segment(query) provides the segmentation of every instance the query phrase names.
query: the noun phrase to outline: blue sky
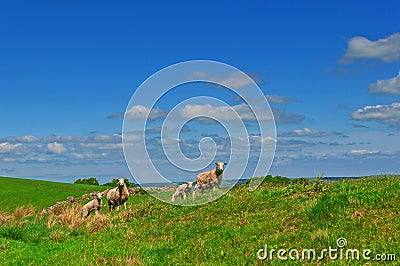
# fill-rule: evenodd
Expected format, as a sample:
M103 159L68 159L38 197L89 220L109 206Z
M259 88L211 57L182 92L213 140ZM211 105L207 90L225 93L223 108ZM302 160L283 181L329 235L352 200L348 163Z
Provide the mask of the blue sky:
M386 173L399 173L400 137L400 26L397 13L400 7L399 1L381 1L372 5L361 1L335 1L328 3L317 1L304 1L294 4L287 1L245 1L159 2L139 3L120 1L116 4L105 1L70 1L66 2L36 1L2 1L0 5L0 175L64 181L70 182L78 178L93 176L103 181L120 176L130 177L123 155L121 142L122 116L136 88L153 73L172 64L188 60L203 59L220 61L236 67L254 77L267 97L275 115L278 138L276 155L270 173L295 177L316 175L322 171L328 176L364 175ZM193 121L184 135L188 157L197 155L198 148L191 149L205 133L213 134L214 141L226 148L226 135L218 125L205 126L198 121ZM212 94L233 106L240 104L232 96L209 85L195 84L165 97L158 107L167 112L175 102L213 88ZM166 174L173 175L175 170L165 167ZM156 135L153 140L157 147Z

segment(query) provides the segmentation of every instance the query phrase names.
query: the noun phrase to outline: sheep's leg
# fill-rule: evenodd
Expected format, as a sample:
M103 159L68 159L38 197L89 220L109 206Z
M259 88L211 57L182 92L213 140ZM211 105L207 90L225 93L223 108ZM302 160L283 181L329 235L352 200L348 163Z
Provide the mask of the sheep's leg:
M183 200L186 200L186 196L187 197L185 192L184 194L183 192Z
M192 198L194 200L195 200L195 196L198 188L198 186L196 185L193 191Z
M124 209L127 210L126 203L126 202L122 205L124 205Z

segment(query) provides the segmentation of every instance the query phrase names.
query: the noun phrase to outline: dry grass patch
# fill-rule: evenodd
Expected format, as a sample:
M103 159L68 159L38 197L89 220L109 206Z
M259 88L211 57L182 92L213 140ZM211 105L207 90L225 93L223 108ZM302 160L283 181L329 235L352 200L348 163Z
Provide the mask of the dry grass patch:
M75 229L79 228L83 225L84 221L84 220L81 216L81 206L76 204L65 207L56 209L50 213L49 212L47 223L47 227L50 228L52 227L59 222L62 226L64 226L68 227L71 231Z
M93 233L98 232L110 225L111 220L110 217L110 216L103 214L96 214L98 215L93 215L86 219L86 228L89 233Z
M0 226L6 225L7 224L12 220L12 216L11 216L4 212L0 212Z
M35 210L33 206L31 205L27 205L29 206L24 206L18 207L16 208L13 215L14 217L14 219L19 220L24 218L29 217L35 214Z

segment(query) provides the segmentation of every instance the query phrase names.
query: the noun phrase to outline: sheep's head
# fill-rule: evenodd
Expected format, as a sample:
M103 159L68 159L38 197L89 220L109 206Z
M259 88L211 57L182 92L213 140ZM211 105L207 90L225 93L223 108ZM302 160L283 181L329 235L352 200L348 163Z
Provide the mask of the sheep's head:
M216 170L220 175L224 170L224 166L227 164L224 162L218 162L214 163L216 164Z
M118 178L118 184L117 182L118 186L119 187L123 187L125 184L125 178Z
M190 187L192 186L194 182L186 182L187 186Z
M104 195L104 193L102 192L97 193L93 192L92 195L93 196L94 196L99 200L101 200Z

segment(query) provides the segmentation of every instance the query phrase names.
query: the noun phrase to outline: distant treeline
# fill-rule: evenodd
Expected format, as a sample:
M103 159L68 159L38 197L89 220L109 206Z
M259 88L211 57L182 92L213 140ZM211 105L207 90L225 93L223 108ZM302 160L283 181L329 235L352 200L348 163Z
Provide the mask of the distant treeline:
M96 178L92 177L90 178L77 179L74 183L75 184L79 184L96 185L100 185L98 180ZM103 184L100 186L115 187L117 186L118 181L116 178L111 181ZM129 189L131 187L135 187L137 186L133 183L129 182L128 178L127 180L126 178L125 183Z

